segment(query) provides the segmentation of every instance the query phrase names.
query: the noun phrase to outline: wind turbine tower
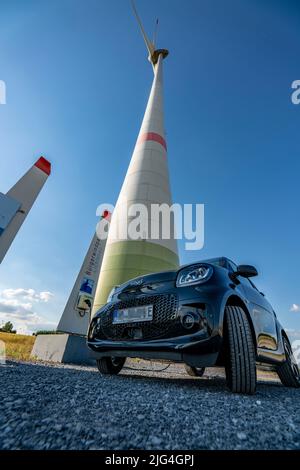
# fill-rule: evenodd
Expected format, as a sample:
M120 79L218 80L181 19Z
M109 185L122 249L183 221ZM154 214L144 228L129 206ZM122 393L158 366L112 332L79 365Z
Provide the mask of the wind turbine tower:
M179 262L174 224L171 224L170 236L166 239L160 233L159 237L151 238L152 232L151 228L159 225L159 215L155 219L151 213L151 205L156 204L165 204L170 207L172 205L167 158L167 147L164 124L163 99L163 62L169 53L167 49L156 49L154 42L150 41L144 29L133 2L131 3L149 54L148 58L153 68L154 78L147 106L126 176L119 195L112 218L96 292L93 310L93 314L106 303L109 293L113 287L135 277L142 275L160 271L178 269ZM148 210L148 219L149 227L148 234L137 239L130 238L128 234L124 237L119 238L115 236L121 227L129 224L131 220L127 208L136 204L143 204Z

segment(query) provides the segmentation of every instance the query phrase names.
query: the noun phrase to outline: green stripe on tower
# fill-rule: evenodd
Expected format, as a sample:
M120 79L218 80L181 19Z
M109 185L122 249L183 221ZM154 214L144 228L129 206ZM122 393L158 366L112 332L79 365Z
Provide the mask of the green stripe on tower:
M163 246L147 241L127 241L112 243L109 248L109 253L105 261L105 266L102 267L99 283L101 289L94 305L94 312L104 305L111 290L116 285L120 285L128 280L139 276L156 272L178 269L179 263L178 255Z

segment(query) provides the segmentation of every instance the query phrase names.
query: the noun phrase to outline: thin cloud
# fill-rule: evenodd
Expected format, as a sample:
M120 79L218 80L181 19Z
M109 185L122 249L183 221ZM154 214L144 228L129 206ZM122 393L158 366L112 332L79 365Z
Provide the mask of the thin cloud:
M18 333L31 334L35 331L42 330L54 330L58 323L48 321L43 317L39 315L35 312L27 312L26 315L24 311L22 312L5 313L0 311L0 325L2 325L9 321L13 323L14 328L16 329Z
M288 336L291 340L300 339L300 330L294 329L288 329L288 327L285 331L287 332Z
M17 313L19 314L24 313L25 315L29 312L31 312L32 307L32 303L25 303L19 302L16 300L12 300L0 299L0 312L3 313L10 313L12 314Z
M18 288L16 289L6 289L2 291L1 296L6 299L21 299L33 301L38 302L40 301L47 302L55 295L48 291L37 292L33 289L30 289Z
M18 332L28 334L41 329L55 329L56 323L49 321L35 311L35 308L49 301L53 297L52 293L47 291L37 292L33 289L27 289L20 288L16 289L5 289L0 294L0 325L6 323L7 321L11 321Z
M300 312L300 305L298 304L294 304L296 303L292 304L291 308L290 309L291 312Z
M46 291L44 292L40 292L39 294L40 300L45 301L43 302L48 302L54 295L53 293Z

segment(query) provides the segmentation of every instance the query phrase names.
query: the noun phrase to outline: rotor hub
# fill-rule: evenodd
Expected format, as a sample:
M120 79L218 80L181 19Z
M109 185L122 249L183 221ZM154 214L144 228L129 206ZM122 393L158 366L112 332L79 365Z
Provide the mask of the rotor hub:
M151 61L155 66L157 63L160 55L162 55L164 60L169 54L169 51L166 49L158 49L154 51L151 57Z

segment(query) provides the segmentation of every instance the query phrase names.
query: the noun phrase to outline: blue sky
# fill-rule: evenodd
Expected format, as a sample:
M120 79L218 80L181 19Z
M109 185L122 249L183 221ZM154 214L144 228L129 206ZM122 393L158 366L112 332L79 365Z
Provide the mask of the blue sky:
M300 147L299 142L300 107L291 103L291 82L300 78L299 51L300 5L298 1L274 0L137 0L137 6L148 31L152 32L157 15L160 20L158 45L170 49L170 55L165 63L165 112L171 184L174 201L180 203L205 203L205 248L199 252L186 252L180 243L182 263L224 254L239 263L255 264L261 273L256 283L266 294L286 328L300 330L300 312L290 312L292 304L300 305L299 248L300 223L299 208ZM17 323L25 332L41 326L50 327L57 323L95 228L97 205L104 202L115 203L130 159L152 81L152 73L128 0L0 0L0 77L7 85L7 104L0 107L0 190L5 193L41 154L52 161L52 174L0 268L0 291L6 290L2 302L21 309ZM41 294L49 291L53 296Z

